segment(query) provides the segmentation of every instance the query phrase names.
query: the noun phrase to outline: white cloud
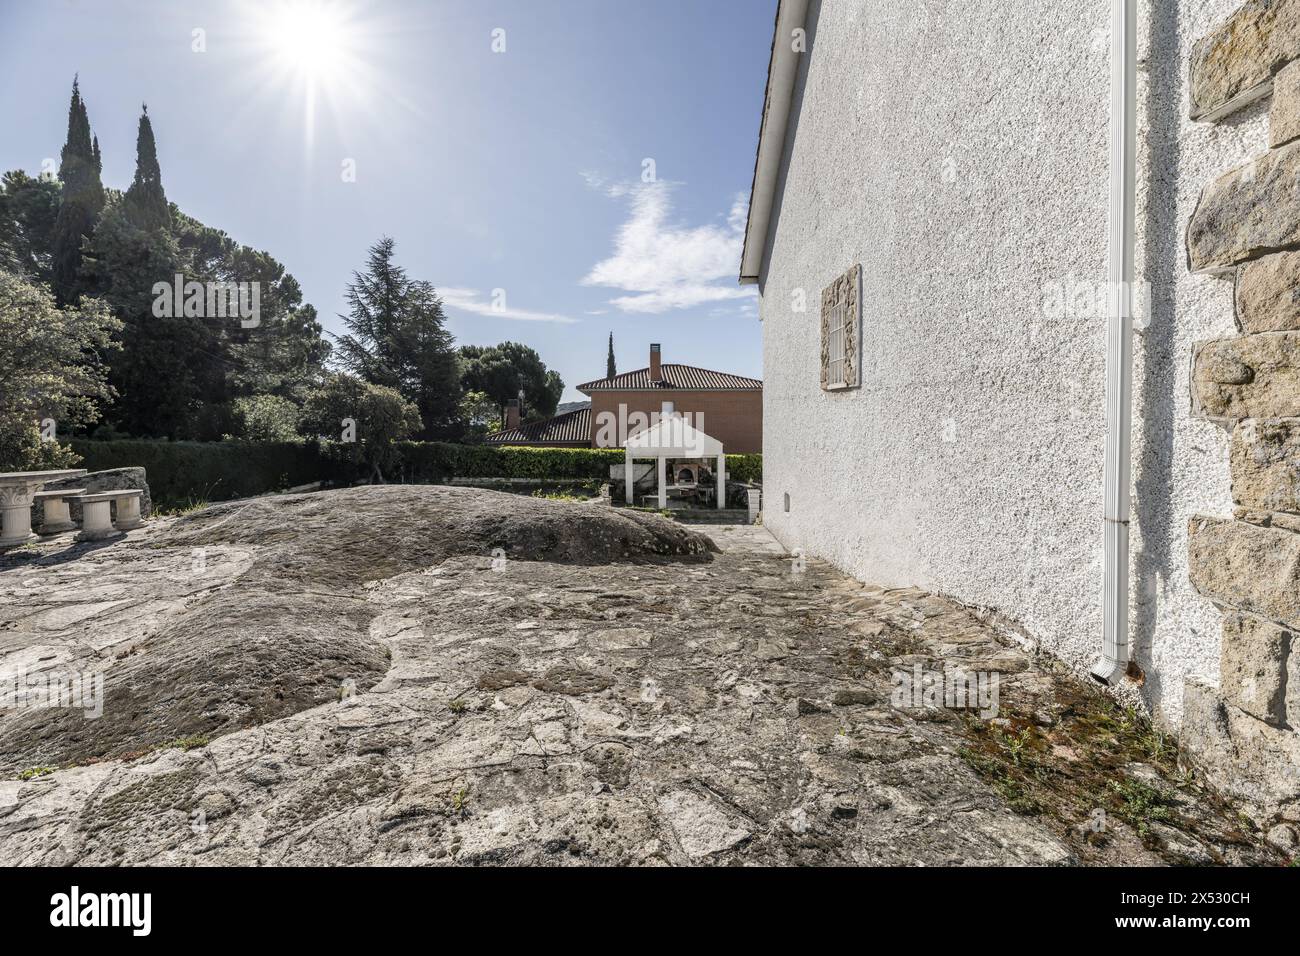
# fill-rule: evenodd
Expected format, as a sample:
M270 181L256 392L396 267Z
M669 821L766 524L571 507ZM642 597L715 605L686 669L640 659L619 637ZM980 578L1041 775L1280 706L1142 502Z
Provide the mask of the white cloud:
M489 299L485 299L479 290L453 287L437 289L438 294L448 308L504 319L524 321L550 322L564 324L573 324L579 320L562 315L514 308L507 305L499 307Z
M673 183L663 182L611 185L587 173L588 184L614 198L630 196L630 216L617 232L613 255L595 264L581 284L619 289L632 294L612 298L609 303L626 312L657 313L705 304L753 297L755 289L736 285L747 211L745 197L737 195L729 211L725 225L684 226L671 222Z

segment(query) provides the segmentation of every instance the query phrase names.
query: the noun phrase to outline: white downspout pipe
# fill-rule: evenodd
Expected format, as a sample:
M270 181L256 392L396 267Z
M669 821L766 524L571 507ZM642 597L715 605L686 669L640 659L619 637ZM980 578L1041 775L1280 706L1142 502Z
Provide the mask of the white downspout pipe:
M1134 268L1136 76L1136 0L1112 0L1110 108L1111 147L1110 152L1108 247L1108 282L1109 298L1106 363L1106 431L1104 469L1104 622L1102 655L1090 672L1097 681L1111 686L1124 678L1130 658L1129 633L1129 537L1131 470L1132 370L1132 285Z

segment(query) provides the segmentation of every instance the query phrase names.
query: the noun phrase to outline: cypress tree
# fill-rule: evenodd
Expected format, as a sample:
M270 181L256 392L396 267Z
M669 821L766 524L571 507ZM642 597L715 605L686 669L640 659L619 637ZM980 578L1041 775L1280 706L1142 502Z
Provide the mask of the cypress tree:
M52 284L58 303L62 306L76 303L81 293L82 240L91 235L104 200L95 143L92 138L85 104L80 95L78 81L75 76L69 110L67 140L62 150L59 175L62 185L59 211L55 227Z
M138 127L136 168L133 181L124 198L124 208L129 222L143 230L152 231L169 227L171 223L170 209L162 186L160 169L156 152L156 144L146 104L144 105Z
M615 377L617 373L613 343L612 330L609 335L607 361L607 372L606 377L611 379Z

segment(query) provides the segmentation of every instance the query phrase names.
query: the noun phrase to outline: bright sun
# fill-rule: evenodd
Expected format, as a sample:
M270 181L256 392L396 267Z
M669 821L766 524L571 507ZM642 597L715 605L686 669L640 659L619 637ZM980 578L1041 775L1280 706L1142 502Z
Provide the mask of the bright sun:
M345 66L350 52L345 21L337 6L309 0L291 0L272 6L267 12L267 40L282 66L310 80L325 80L336 77Z
M239 0L235 45L246 67L235 74L248 99L248 109L278 104L286 129L301 129L304 152L311 155L319 127L328 127L336 134L354 135L357 122L375 118L378 103L388 102L379 91L386 83L381 65L389 39L399 32L387 17L378 15L364 0Z

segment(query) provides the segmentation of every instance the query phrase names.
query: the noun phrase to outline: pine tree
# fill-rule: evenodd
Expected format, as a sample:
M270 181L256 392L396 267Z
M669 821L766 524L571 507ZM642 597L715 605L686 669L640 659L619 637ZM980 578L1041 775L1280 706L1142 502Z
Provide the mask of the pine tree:
M538 353L528 346L513 342L504 342L494 346L463 346L460 350L463 386L470 391L482 393L497 406L501 420L504 424L507 403L517 398L522 390L525 398L525 421L536 421L553 416L564 389L563 379L553 370L548 370Z
M52 286L59 306L75 304L81 293L82 241L92 234L96 219L103 206L104 196L96 153L97 147L92 138L85 104L80 95L78 79L74 77L68 120L67 139L62 151L59 175L62 185L59 213L55 228Z
M607 360L606 379L613 379L617 374L613 343L612 330L609 335Z
M170 209L163 189L154 136L146 105L144 105L138 127L136 168L133 181L124 198L124 207L128 220L138 228L149 231L167 228L171 223Z
M442 303L429 282L409 278L404 269L394 263L394 241L386 236L369 249L366 271L354 273L346 294L350 314L341 317L351 333L338 338L338 355L343 366L369 383L393 388L417 406L423 421L422 439L445 437L457 418L461 393L460 372L451 334L446 330Z

